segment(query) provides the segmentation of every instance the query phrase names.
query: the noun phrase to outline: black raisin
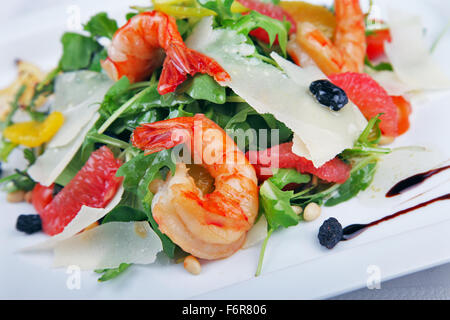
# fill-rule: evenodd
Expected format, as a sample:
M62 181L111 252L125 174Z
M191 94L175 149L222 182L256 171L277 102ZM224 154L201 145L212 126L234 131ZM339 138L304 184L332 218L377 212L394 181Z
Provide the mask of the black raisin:
M322 226L320 227L318 236L320 244L331 250L342 238L343 236L343 229L341 225L336 218L331 217L323 222Z
M310 86L310 90L315 97L319 103L327 107L328 107L334 111L338 111L344 107L348 102L348 98L344 90L335 85L328 80L319 80L312 82Z
M20 215L17 220L16 227L17 230L24 232L28 234L32 234L36 232L38 232L42 230L42 225L40 216L37 214L31 214L27 215Z

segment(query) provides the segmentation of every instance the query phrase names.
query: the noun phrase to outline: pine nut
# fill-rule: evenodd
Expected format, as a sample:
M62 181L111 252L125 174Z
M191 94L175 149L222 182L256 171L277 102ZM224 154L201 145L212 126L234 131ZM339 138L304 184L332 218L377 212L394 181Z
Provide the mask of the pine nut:
M198 260L194 256L190 255L191 256L187 256L184 260L184 268L189 272L194 275L196 275L200 274L201 270L201 266Z
M294 212L298 215L300 215L303 211L302 207L298 206L291 206Z
M386 136L382 135L378 143L380 145L387 145L392 143L393 141L394 143L395 138L390 136Z
M160 179L155 179L150 183L148 188L151 193L156 194L161 186L164 184L164 180Z
M319 217L321 213L321 207L317 204L313 202L311 202L305 207L303 217L305 221L312 221Z
M11 203L15 203L22 202L25 200L25 191L21 190L17 190L19 191L12 192L7 194L7 201Z
M32 191L30 191L26 193L25 196L25 200L27 203L31 203L32 201Z

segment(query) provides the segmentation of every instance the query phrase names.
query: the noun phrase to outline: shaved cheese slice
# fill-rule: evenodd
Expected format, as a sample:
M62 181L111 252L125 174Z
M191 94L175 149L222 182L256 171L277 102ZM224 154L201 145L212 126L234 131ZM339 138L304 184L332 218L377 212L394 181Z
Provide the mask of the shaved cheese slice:
M73 140L92 118L99 108L105 94L114 82L105 75L100 73L89 71L77 71L62 74L56 79L55 88L55 101L52 109L63 113L65 121L63 125L47 146L50 148L65 146Z
M101 225L93 229L84 232L76 236L58 243L57 244L54 251L54 266L57 267L76 265L85 270L112 268L118 267L121 263L148 264L153 263L156 259L156 254L162 250L162 245L160 240L156 234L150 227L148 222L145 221L141 222L112 222Z
M385 51L387 56L393 67L394 71L401 80L415 90L429 90L450 89L450 81L434 62L431 57L424 38L423 27L419 17L409 15L401 11L390 9L388 13L388 23L390 30L392 41L385 43Z
M337 113L348 121L336 122L335 118L326 119L332 121L328 125L334 129L336 134L330 145L336 143L341 146L345 141L339 141L340 138L344 137L348 134L348 130L354 131L349 140L352 144L347 147L352 147L354 140L358 137L361 132L367 125L367 121L357 107L350 101L347 105ZM273 52L271 56L293 81L308 93L311 82L319 79L327 78L320 69L314 66L309 66L305 68L300 68L296 65ZM309 147L298 134L294 134L292 151L296 154L311 160L311 154L312 150L324 159L328 157L327 150L324 150L321 142L311 136L312 141ZM317 168L329 160L324 160L325 162L317 164L313 161ZM337 114L327 110L327 114ZM339 153L343 150L335 149L337 150L335 155Z
M261 215L257 222L254 225L247 234L245 243L242 247L242 249L246 249L256 245L257 244L262 241L267 237L268 231L267 232L268 226L267 221L264 215Z
M55 101L52 109L63 113L65 120L63 125L47 146L46 150L28 170L29 175L36 181L43 185L47 186L51 185L66 167L81 146L87 133L93 126L99 117L97 111L104 96L113 83L106 75L100 73L89 71L77 71L62 74L56 79L55 88Z
M389 71L381 71L377 72L369 71L370 76L385 89L389 95L394 96L402 96L414 90L414 88L400 80L396 73Z
M33 180L45 186L50 186L67 166L79 149L83 142L88 131L92 128L99 117L99 113L96 113L87 125L79 132L77 134L76 138L66 145L65 146L53 148L47 147L44 153L38 157L35 163L28 169L28 173Z
M358 109L351 103L338 112L334 112L318 103L309 91L309 85L312 80L317 80L318 71L311 72L313 66L305 71L299 67L278 56L277 60L286 73L282 72L274 66L263 62L258 58L247 57L255 52L255 47L245 43L246 38L232 30L224 29L212 29L211 18L205 18L198 25L187 41L188 46L215 59L231 75L231 81L222 84L230 87L259 113L270 113L292 130L296 135L295 141L301 141L302 149L295 144L292 152L311 160L317 168L330 160L345 149L352 147L355 141L366 125L366 121Z
M25 252L45 250L53 248L58 242L68 239L84 230L86 228L103 217L118 205L121 200L124 191L123 186L120 186L113 198L105 208L94 208L86 206L82 206L80 210L70 223L66 226L62 232L58 234L51 237L45 241L38 244L32 246L26 247L20 250L21 252Z

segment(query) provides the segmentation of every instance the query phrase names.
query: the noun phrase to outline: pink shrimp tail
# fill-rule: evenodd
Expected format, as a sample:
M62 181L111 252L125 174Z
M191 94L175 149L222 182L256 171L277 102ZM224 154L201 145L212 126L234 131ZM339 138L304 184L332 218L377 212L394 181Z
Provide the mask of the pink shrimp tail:
M180 117L178 118L165 120L141 125L134 130L132 138L132 144L136 147L146 151L149 154L172 148L180 144L189 142L193 134L194 121L196 117Z
M103 68L115 81L126 75L131 83L145 80L159 67L163 64L163 68L158 86L158 90L161 95L175 91L178 85L187 79L188 74L193 76L197 73L205 73L215 78L218 82L228 81L230 77L226 71L213 59L191 49L187 48L178 30L175 18L158 11L142 12L133 17L113 35L112 43L108 51L108 58L100 62Z
M213 77L218 82L228 81L230 77L226 71L214 60L209 57L189 48L172 43L166 51L166 55L158 87L158 91L161 95L175 91L176 88L187 79L187 75L193 76L198 73L205 73Z

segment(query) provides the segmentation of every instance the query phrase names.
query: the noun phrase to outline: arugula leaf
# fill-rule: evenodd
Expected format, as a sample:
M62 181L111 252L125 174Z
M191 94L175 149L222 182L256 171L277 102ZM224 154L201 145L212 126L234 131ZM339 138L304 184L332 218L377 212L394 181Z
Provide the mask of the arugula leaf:
M60 60L59 65L62 71L72 71L76 70L85 69L89 67L91 63L92 58L94 54L102 49L101 45L91 38L78 34L70 32L66 32L62 37L61 40L63 47L63 54Z
M56 179L55 182L60 185L65 186L70 182L81 169L84 165L95 148L93 143L87 143L86 140L69 163Z
M36 156L33 151L32 149L25 149L23 150L23 154L24 158L28 161L28 166L30 166L34 164L36 160Z
M171 171L172 175L175 173L176 168L176 164L173 162L172 157L171 150L163 150L155 154L156 155L152 163L145 173L142 179L138 185L137 193L140 198L143 199L147 196L149 184L156 178L159 177L160 170L167 167Z
M206 100L218 104L224 104L226 101L226 88L217 83L212 77L206 74L198 74L187 83L184 87L187 94L192 98L196 100Z
M160 231L158 225L154 219L151 210L151 203L153 198L153 194L149 191L148 190L147 194L142 202L149 221L153 229L160 239L163 247L163 250L169 258L173 259L175 257L175 253L177 246L177 245L173 243L171 239Z
M284 55L286 55L286 49L288 38L288 32L290 28L290 23L287 21L280 21L269 17L259 13L255 11L252 11L248 14L240 17L231 27L231 29L235 30L239 33L247 35L253 30L257 28L263 28L268 34L271 47L278 35L279 45Z
M96 273L103 273L103 275L97 280L100 282L104 282L115 278L121 274L128 269L131 265L132 264L125 263L121 263L117 268L105 269L95 270Z
M270 181L266 180L260 187L260 201L269 225L269 228L275 229L280 226L287 228L291 226L297 225L300 220L300 218L294 211L291 206L290 201L293 195L293 191L282 191Z
M380 119L381 114L378 115L370 119L366 127L361 134L355 143L353 148L344 150L341 154L341 157L345 159L349 159L353 157L370 156L374 154L387 154L392 151L388 148L384 148L378 147L378 143L381 137L381 131L379 127Z
M365 65L372 69L376 71L393 71L393 67L390 63L384 62L379 63L378 65L373 65L366 55L365 60Z
M143 153L141 153L136 156L122 165L118 170L116 174L117 177L124 177L123 184L125 190L135 193L137 196L137 191L139 183L143 178L155 159L156 154L146 155Z
M94 54L93 58L92 59L91 64L88 69L92 71L98 72L102 72L103 69L102 68L100 62L101 60L105 60L107 58L108 54L107 55L107 51L105 48L100 51Z
M11 153L18 145L9 141L7 141L3 139L1 139L0 142L0 161L5 162L7 162L8 158Z
M109 116L114 113L114 111L130 98L129 92L131 83L127 77L123 76L117 81L112 85L106 93L100 107L100 113Z
M144 221L148 220L147 215L144 211L142 204L142 202L138 199L136 195L128 191L125 191L119 204L102 219L102 224L117 221L121 222L138 221Z
M9 181L10 183L5 187L5 191L10 192L16 191L18 190L22 190L27 192L33 190L34 187L36 183L32 180L26 172L27 171L22 171L15 169L16 173L9 176L1 179L0 182L5 182Z
M148 189L149 184L156 178L160 176L161 169L168 168L171 172L175 172L175 163L173 163L171 156L171 150L165 150L149 155L145 155L142 153L133 158L120 167L115 176L123 176L124 180L123 184L126 191L134 193L141 202L143 210L154 231L160 238L162 242L164 252L171 258L174 258L176 246L170 239L159 230L158 225L153 218L151 211L151 203L153 195Z
M234 18L235 16L231 11L231 7L234 1L235 0L197 0L199 4L203 7L213 11L217 13L217 17L216 18L223 24L226 20L230 20Z
M280 227L288 228L288 227L297 225L301 219L301 217L295 213L291 206L290 202L294 195L293 191L282 191L281 189L292 180L299 181L306 180L302 177L296 176L292 173L288 176L287 172L283 171L281 173L277 171L277 177L271 180L267 180L260 186L260 202L262 211L266 218L268 223L268 232L261 248L257 269L255 276L257 276L261 273L265 250L269 239L275 230ZM273 181L278 184L278 186L273 183Z
M19 108L19 100L25 91L27 86L23 85L22 85L17 92L13 101L11 104L11 110L8 114L5 120L6 121L1 122L0 127L2 131L7 127L12 124L12 118ZM4 139L3 137L2 140Z
M131 144L128 143L122 140L114 138L110 136L104 134L100 134L94 129L90 130L86 136L86 140L85 140L88 144L89 142L94 143L101 143L109 146L110 147L114 147L122 149L127 149L131 147Z
M90 32L92 37L106 37L111 39L118 28L117 22L114 20L109 18L106 12L101 12L91 17L91 18L85 26L84 24L84 30Z
M376 169L376 161L369 163L362 168L353 172L348 180L343 184L335 191L334 195L325 202L325 206L330 207L346 201L356 196L360 191L364 191L369 186L373 179Z
M114 123L116 127L119 126L119 129L114 131L116 134L125 128L133 130L139 124L145 121L152 120L151 122L164 119L163 114L168 114L168 109L164 111L155 111L155 108L167 108L194 103L197 101L186 95L175 92L164 95L160 95L157 90L157 83L149 82L138 83L131 85L126 77L122 77L106 94L99 111L102 116L103 123L97 132L102 133ZM122 120L115 124L118 119ZM145 89L141 90L143 86Z
M273 176L268 179L271 183L273 183L277 188L282 189L287 185L293 183L299 184L308 183L311 179L310 175L306 175L302 174L296 170L294 169L273 169Z

